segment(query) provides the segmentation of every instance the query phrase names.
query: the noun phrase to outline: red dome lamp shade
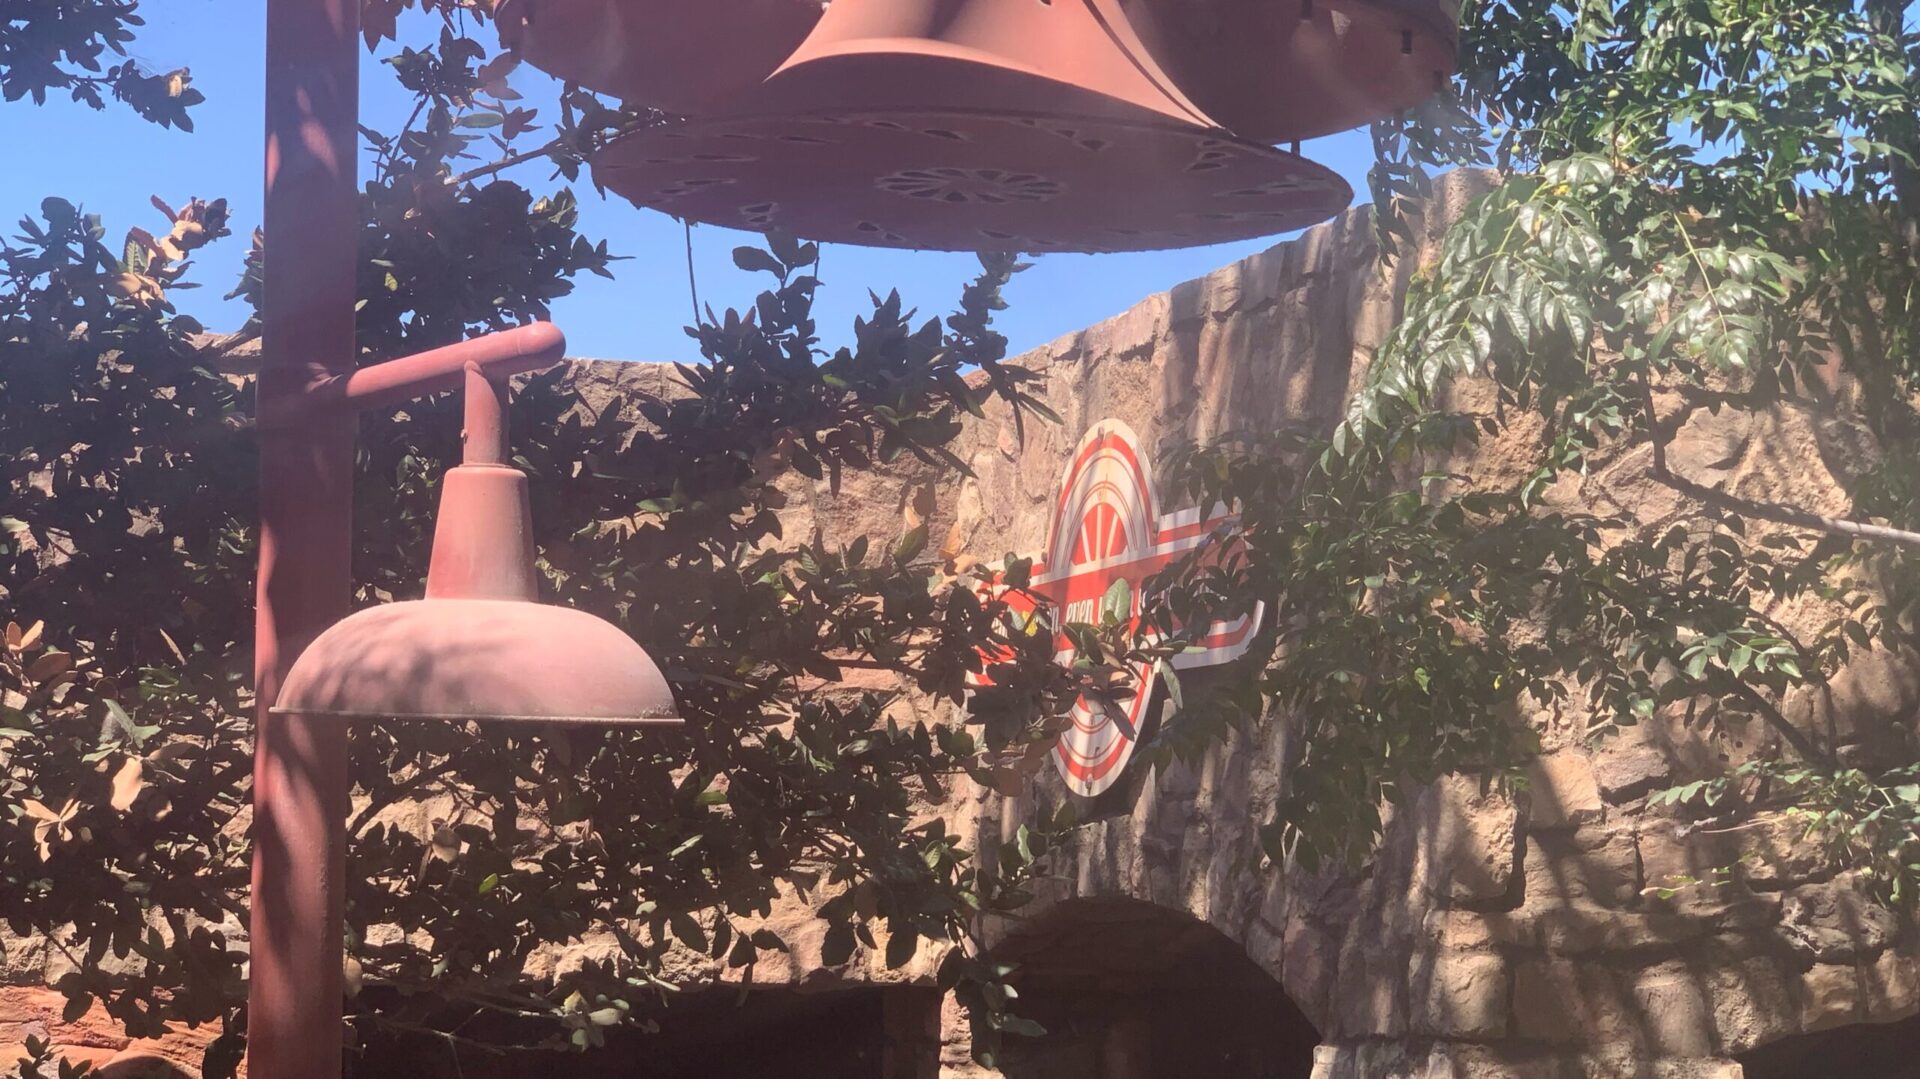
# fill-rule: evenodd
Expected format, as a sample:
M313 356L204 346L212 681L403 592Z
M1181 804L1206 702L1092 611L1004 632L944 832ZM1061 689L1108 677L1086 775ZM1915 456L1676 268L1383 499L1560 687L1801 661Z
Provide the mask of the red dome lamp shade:
M757 230L782 229L810 239L865 245L947 250L1108 251L1185 247L1269 235L1320 222L1348 205L1352 192L1337 175L1302 158L1233 136L1188 98L1153 58L1116 0L835 0L811 35L779 70L723 114L638 131L609 146L595 162L596 179L637 203L694 221Z
M316 718L464 721L479 720L590 726L660 725L681 723L669 685L656 663L621 629L582 611L537 603L527 475L508 464L505 418L507 387L470 364L466 372L465 460L445 477L425 599L384 605L358 612L331 627L302 652L283 684L274 712Z
M1193 102L1243 137L1272 144L1311 138L1355 127L1408 108L1432 96L1457 69L1458 19L1456 0L1120 0L1155 59Z
M540 69L599 92L677 115L701 115L723 107L776 70L819 22L826 0L498 0L494 15L503 44Z

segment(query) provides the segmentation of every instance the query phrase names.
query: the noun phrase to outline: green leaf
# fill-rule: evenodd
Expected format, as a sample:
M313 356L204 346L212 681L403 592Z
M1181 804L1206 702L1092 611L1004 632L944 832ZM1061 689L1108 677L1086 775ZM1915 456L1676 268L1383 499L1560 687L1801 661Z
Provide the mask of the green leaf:
M1102 597L1099 607L1099 617L1102 623L1107 625L1120 624L1130 620L1133 614L1133 591L1131 583L1126 578L1116 578L1109 586Z
M1046 1028L1035 1020L1012 1015L999 1015L994 1017L994 1025L1004 1033L1027 1038L1038 1038L1046 1036L1047 1032Z
M909 563L926 548L928 541L928 526L924 523L904 534L893 549L892 556L895 563L903 565Z
M1184 694L1180 678L1174 666L1165 659L1156 662L1155 668L1158 678L1166 688L1175 715L1184 710Z
M734 263L739 269L749 272L765 272L783 278L788 270L768 252L752 246L741 246L734 249L732 255Z

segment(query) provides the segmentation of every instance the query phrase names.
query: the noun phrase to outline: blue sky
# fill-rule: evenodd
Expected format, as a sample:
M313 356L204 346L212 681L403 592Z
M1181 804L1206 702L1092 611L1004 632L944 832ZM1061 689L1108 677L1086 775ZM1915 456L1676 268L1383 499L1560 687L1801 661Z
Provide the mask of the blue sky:
M154 71L187 67L209 100L195 111L196 132L166 131L140 121L122 107L99 112L62 100L0 105L0 144L29 149L0 169L0 219L7 229L48 195L67 197L104 216L111 237L136 224L156 229L159 219L146 200L154 194L176 204L192 196L228 198L237 234L203 252L192 275L204 288L172 294L181 309L216 329L235 328L246 315L239 303L220 299L237 277L250 231L260 220L264 4L261 0L149 0L140 7L149 24L131 54ZM581 178L582 232L632 260L616 264L614 282L585 275L573 294L554 303L554 321L567 332L574 355L643 360L691 359L685 239L679 222L594 192ZM1271 245L1277 238L1231 245L1131 255L1047 256L1015 281L999 324L1018 352L1125 310L1140 299ZM829 247L824 251L818 319L827 345L850 336L851 318L869 309L866 291L896 288L925 314L945 314L978 267L972 255ZM748 305L761 285L732 266L731 250L753 236L704 226L694 230L694 254L702 301L716 308ZM381 131L398 129L412 103L382 64L363 56L362 122ZM1361 193L1372 151L1362 130L1308 143L1304 152L1342 174ZM537 193L553 189L546 165L535 163L507 174ZM512 81L535 105L544 96L545 77L524 67Z

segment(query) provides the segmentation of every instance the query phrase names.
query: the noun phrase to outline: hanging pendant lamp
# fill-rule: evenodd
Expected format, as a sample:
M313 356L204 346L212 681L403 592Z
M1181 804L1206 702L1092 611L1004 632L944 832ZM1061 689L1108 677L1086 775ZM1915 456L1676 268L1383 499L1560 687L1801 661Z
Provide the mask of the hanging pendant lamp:
M1193 102L1245 138L1266 142L1287 142L1349 129L1408 108L1434 95L1457 69L1458 7L1456 0L1119 0L1155 58Z
M445 476L425 599L370 607L335 624L303 651L285 680L273 713L327 719L476 720L595 726L680 724L670 686L653 660L622 630L583 611L538 603L527 476L508 464L505 417L506 387L469 364L466 376L465 460Z
M1116 0L837 0L791 59L726 114L637 131L606 149L594 164L597 180L639 204L695 221L756 230L779 228L809 239L865 245L948 250L1113 251L1195 246L1285 232L1321 221L1348 205L1352 192L1337 175L1302 158L1234 137L1185 96L1149 54Z
M677 115L702 115L724 106L762 81L788 57L819 21L827 0L497 0L494 19L504 45L540 69L593 90Z

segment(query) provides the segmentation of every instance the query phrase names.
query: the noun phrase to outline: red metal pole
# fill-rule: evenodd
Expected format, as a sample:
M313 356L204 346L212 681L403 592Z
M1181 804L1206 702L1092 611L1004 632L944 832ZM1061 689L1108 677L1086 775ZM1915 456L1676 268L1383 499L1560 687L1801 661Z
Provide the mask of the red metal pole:
M260 430L260 553L256 647L257 732L247 1071L255 1079L338 1079L342 1066L344 838L348 788L344 727L269 715L281 679L302 648L350 608L351 487L357 414L345 411L309 415L297 424ZM265 246L260 409L269 414L329 378L348 375L355 363L354 316L358 227L356 151L359 0L267 0Z

